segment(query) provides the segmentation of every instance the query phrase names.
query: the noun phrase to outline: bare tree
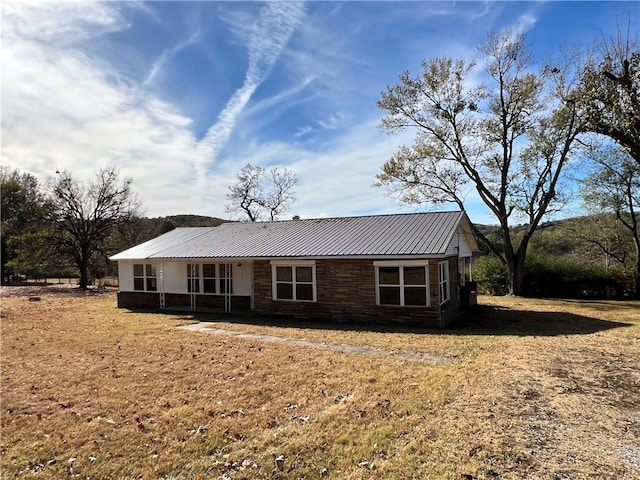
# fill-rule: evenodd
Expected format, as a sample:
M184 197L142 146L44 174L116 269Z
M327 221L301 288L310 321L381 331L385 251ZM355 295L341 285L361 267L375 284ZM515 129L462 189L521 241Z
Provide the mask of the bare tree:
M264 167L254 166L248 162L236 176L237 183L229 187L229 192L226 196L228 202L225 206L225 212L233 214L242 212L252 221L257 221L266 217L272 221L287 210L297 199L293 190L300 182L293 172L285 168L281 171L274 167L267 173Z
M105 242L109 236L118 225L130 219L136 212L139 206L139 200L131 189L132 178L120 180L118 170L112 166L98 172L94 181L84 184L73 178L69 172L63 172L51 184L53 208L53 220L56 231L57 245L60 251L71 256L80 273L80 288L86 289L89 284L89 276L88 272L92 256L97 253L102 253L106 259L107 252L104 252Z
M412 204L428 203L433 204L453 203L464 210L465 198L473 188L497 219L501 232L501 241L497 245L476 229L476 234L487 247L505 263L510 294L519 295L523 293L524 263L529 242L545 215L563 206L561 172L569 160L573 142L582 129L574 104L557 100L543 74L533 73L533 61L523 37L509 31L502 35L490 34L479 48L485 59L485 73L490 81L488 85L473 81L476 65L446 58L435 58L423 62L421 75L412 79L408 71L402 74L398 84L387 88L377 106L386 111L381 127L390 133L410 128L417 132L413 146L403 146L382 167L382 172L377 175L377 185L390 187L392 193L398 194L401 202ZM515 219L525 222L526 228L519 240L512 236L511 227Z

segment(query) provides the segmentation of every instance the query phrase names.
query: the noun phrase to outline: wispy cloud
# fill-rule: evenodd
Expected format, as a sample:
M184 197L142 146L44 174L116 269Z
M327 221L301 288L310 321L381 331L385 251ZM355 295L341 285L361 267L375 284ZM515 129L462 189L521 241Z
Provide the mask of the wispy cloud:
M94 3L90 5L79 2L44 2L35 0L27 1L6 0L2 2L3 41L21 39L61 48L67 47L100 35L121 30L127 27L127 22L118 10L104 4Z
M102 32L125 31L130 24L113 5L78 2L48 3L5 2L2 7L3 47L0 53L3 67L2 112L2 160L4 164L32 173L44 181L58 169L66 168L81 180L91 178L99 168L111 165L120 167L122 175L134 177L134 187L152 213L174 210L176 204L191 202L195 209L199 208L183 186L192 180L194 173L190 167L196 154L196 142L191 131L191 120L183 115L171 104L138 87L128 78L117 79L117 74L103 58L96 57L83 50L86 41Z
M198 148L203 154L200 162L195 165L200 178L206 177L207 168L215 159L231 133L239 116L251 98L257 88L269 74L272 68L280 56L288 41L304 14L304 4L300 2L270 2L260 10L259 17L252 30L248 47L249 64L243 85L234 93L220 114L216 123L209 128L205 136L199 143Z
M188 39L175 45L172 47L164 50L158 58L153 64L142 85L144 87L151 83L164 66L177 54L182 50L196 43L199 39L201 32L198 28Z
M31 173L44 180L58 168L70 170L79 179L91 178L99 167L113 165L132 178L150 216L190 213L224 216L225 193L240 165L248 161L258 165L288 167L301 179L294 213L310 217L392 212L399 207L371 184L380 167L401 144L412 143L415 131L389 137L376 128L383 114L375 105L381 91L406 69L419 73L421 59L444 55L469 60L480 60L476 47L488 31L513 27L534 35L535 42L549 46L589 36L595 25L616 27L615 16L629 8L619 3L586 2L577 7L561 2L366 2L161 2L103 2L4 0L1 5L2 48L0 52L2 67L2 163ZM488 221L473 214L474 221Z

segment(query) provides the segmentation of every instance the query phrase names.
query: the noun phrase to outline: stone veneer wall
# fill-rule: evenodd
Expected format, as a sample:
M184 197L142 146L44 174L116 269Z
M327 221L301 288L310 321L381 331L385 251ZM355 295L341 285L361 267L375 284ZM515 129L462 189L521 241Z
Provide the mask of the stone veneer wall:
M278 301L272 299L272 282L271 265L268 260L254 261L254 280L255 312L261 314L294 316L308 318L322 318L361 322L398 323L430 327L440 327L439 311L438 262L433 260L429 262L430 301L431 307L397 307L376 305L375 268L372 260L343 259L316 260L317 302L304 302ZM457 276L451 275L452 287L452 301L455 295L455 280ZM457 303L446 310L452 314ZM457 266L457 261L454 256L453 261Z

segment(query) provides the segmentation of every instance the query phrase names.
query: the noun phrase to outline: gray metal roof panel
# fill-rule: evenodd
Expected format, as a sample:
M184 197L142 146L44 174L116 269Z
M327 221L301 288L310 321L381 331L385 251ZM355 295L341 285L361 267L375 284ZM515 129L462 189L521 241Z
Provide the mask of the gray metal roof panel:
M297 257L432 255L443 254L463 217L463 211L388 215L262 222L225 223L217 227L205 228L180 228L114 256L113 260L152 258L160 259L177 258L262 258Z
M199 236L209 233L214 227L186 227L182 228L177 228L143 243L130 248L109 258L113 260L140 259L150 259L162 254L165 250L175 248L180 245L190 241Z

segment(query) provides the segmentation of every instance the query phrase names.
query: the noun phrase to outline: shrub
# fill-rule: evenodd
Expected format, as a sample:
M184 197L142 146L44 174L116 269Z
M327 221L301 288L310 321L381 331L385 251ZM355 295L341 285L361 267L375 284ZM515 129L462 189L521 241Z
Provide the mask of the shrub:
M619 268L581 264L563 257L553 256L544 256L537 254L529 254L527 258L525 269L524 287L526 296L561 298L598 298L621 297L629 290L631 277Z
M506 276L506 270L504 265L501 260L494 256L487 255L481 257L476 260L472 269L472 277L477 283L478 292L493 295L505 295L508 291Z
M633 278L630 273L615 267L594 266L586 263L578 263L570 258L559 256L545 256L535 253L529 253L525 264L524 291L525 296L553 298L603 298L622 297L628 295L633 289ZM476 260L473 269L473 278L478 283L478 292L493 295L503 295L508 292L505 268L501 260L493 256L482 256Z

